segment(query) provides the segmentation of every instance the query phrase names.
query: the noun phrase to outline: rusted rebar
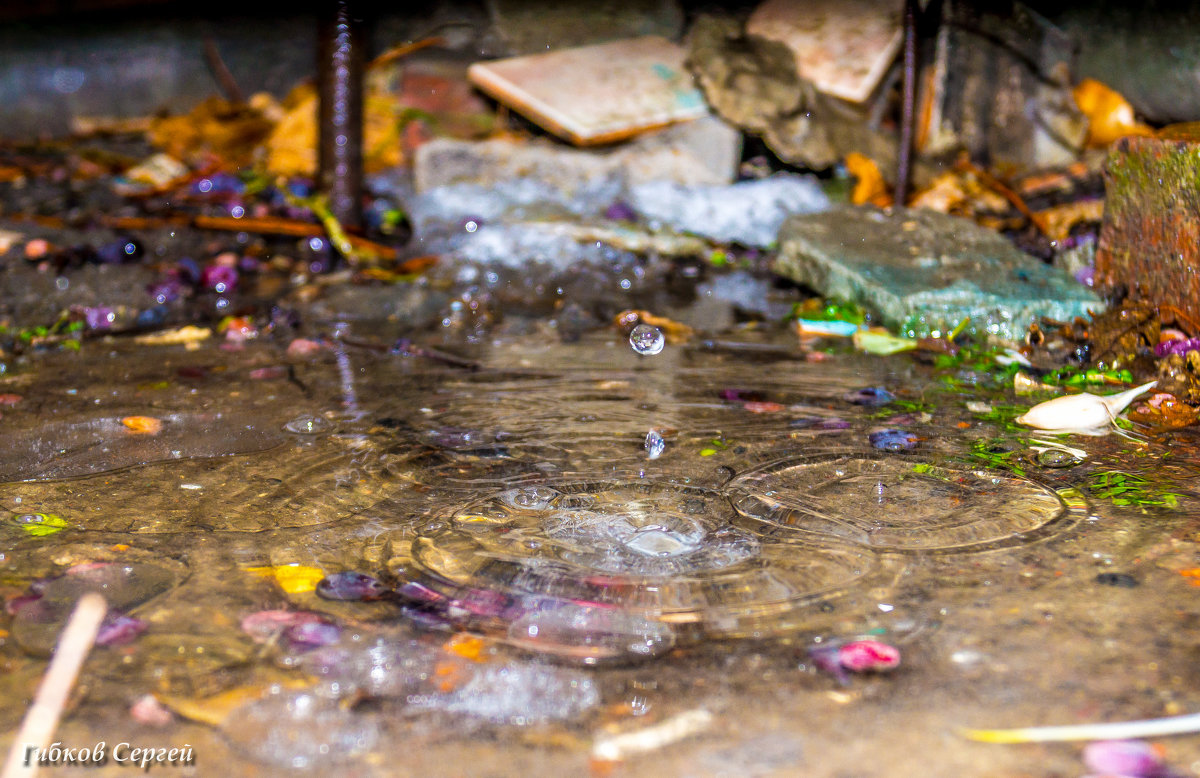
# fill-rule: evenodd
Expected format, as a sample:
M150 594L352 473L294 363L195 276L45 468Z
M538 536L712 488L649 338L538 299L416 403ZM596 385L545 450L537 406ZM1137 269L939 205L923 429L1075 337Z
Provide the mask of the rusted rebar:
M903 206L907 200L913 159L916 118L916 86L919 73L918 52L918 0L905 0L903 24L903 72L901 121L899 129L899 146L897 158L897 171L894 202L899 206Z
M318 31L318 76L319 104L318 185L327 197L330 210L342 225L352 229L360 227L362 222L363 148L363 85L365 30L362 18L354 15L349 0L332 0L323 12Z

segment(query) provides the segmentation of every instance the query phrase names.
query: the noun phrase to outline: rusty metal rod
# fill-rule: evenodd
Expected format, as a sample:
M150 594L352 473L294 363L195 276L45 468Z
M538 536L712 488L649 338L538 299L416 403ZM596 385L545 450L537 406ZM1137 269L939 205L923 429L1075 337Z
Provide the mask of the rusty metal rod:
M918 75L918 38L917 17L919 12L917 0L905 0L903 24L903 73L901 122L899 129L899 146L897 158L897 170L894 200L897 206L904 206L908 197L913 161L916 118L916 90Z
M363 150L363 80L366 40L365 26L361 17L355 17L350 0L332 0L320 21L318 33L318 84L319 96L318 187L326 194L331 212L346 228L357 229L362 225Z

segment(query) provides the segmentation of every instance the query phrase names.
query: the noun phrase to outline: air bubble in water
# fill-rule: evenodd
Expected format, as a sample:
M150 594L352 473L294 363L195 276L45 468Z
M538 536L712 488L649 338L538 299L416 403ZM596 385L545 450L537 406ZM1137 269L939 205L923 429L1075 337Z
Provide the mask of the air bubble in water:
M644 324L639 324L630 332L629 341L633 349L638 353L644 355L655 355L661 352L665 345L665 339L662 333L658 328Z
M284 429L289 432L296 434L309 435L315 435L327 431L331 426L330 422L321 417L312 415L302 415L291 420L284 425Z
M601 702L599 691L592 679L583 672L549 666L517 664L486 666L477 672L461 687L441 701L441 707L446 711L478 717L500 724L524 726L574 718Z
M647 452L648 459L654 460L660 457L665 449L665 441L660 433L656 430L650 430L646 436L644 446Z
M675 637L669 625L648 619L620 608L585 606L571 603L532 611L510 624L508 630L509 642L522 648L590 664L646 658L662 655L675 645Z
M346 710L335 700L304 693L292 693L273 689L271 693L232 712L223 725L224 734L242 751L260 761L294 769L308 769L343 764L354 755L369 751L377 742L379 734L376 724L369 718Z
M560 492L549 487L536 486L512 489L499 495L499 499L509 508L532 510L546 510L555 504L556 500L562 496Z

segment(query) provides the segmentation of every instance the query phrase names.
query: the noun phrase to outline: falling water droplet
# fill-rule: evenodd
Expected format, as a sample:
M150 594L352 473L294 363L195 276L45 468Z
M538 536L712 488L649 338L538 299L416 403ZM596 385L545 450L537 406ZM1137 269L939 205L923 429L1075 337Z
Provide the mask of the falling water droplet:
M639 324L630 332L629 341L633 349L638 353L644 355L655 355L661 352L665 345L665 339L662 333L658 328L644 324Z
M665 449L665 441L660 433L656 430L650 430L646 436L644 446L647 452L648 459L653 460L659 458Z

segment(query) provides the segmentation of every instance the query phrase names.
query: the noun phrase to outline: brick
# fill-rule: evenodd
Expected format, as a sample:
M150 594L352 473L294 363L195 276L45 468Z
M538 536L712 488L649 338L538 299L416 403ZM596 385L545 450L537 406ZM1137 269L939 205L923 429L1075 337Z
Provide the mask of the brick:
M1103 289L1125 289L1133 299L1176 308L1194 322L1200 321L1200 135L1200 123L1168 127L1155 137L1126 137L1114 143L1105 170L1106 204L1096 260L1096 284Z

